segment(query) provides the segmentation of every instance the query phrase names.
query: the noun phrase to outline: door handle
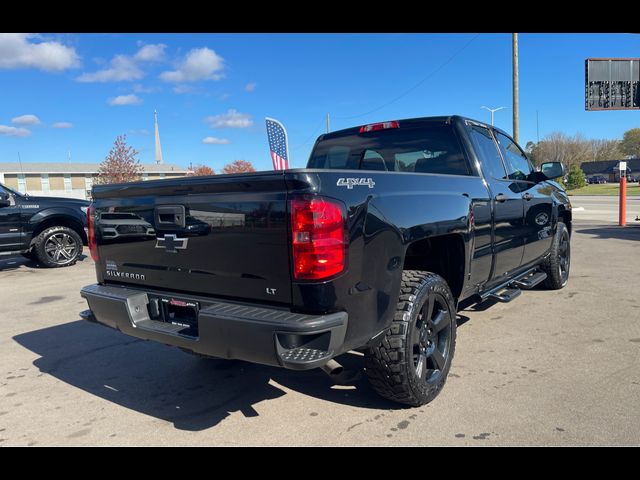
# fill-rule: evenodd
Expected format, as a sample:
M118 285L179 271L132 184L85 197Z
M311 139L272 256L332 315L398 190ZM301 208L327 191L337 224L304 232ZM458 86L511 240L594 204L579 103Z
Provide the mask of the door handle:
M527 201L528 201L534 198L533 195L529 194L530 193L526 193L522 195L522 198Z
M497 195L496 194L495 201L502 203L506 201L508 197L501 193Z

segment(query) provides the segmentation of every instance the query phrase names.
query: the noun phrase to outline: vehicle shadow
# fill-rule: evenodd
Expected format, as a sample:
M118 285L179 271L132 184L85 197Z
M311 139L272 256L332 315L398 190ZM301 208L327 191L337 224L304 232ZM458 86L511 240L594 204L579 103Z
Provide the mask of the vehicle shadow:
M640 223L636 224L628 224L624 227L616 226L602 226L589 228L577 227L573 230L578 233L597 236L595 237L599 239L611 239L634 240L640 240Z
M5 271L9 271L21 269L33 268L37 269L46 268L40 264L35 260L28 259L19 254L15 255L12 255L0 257L0 272ZM78 257L78 263L83 261L88 257L83 254Z
M231 360L206 359L193 356L171 347L126 336L108 328L81 320L20 334L13 338L16 342L40 356L33 363L39 370L75 387L124 407L173 423L178 430L201 431L215 426L233 412L239 411L247 417L258 416L254 406L261 402L281 397L287 393L282 387L330 402L370 409L397 409L405 407L379 397L369 385L363 370L363 357L356 352L344 354L336 359L345 367L342 385L335 384L330 377L319 369L301 372ZM462 316L462 324L469 318Z

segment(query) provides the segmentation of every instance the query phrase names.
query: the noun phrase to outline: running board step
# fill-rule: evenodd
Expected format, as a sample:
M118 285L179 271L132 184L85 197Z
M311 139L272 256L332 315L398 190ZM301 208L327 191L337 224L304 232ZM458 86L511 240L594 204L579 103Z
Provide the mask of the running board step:
M491 293L486 297L492 299L493 299L499 302L507 303L518 297L521 293L521 290L517 288L507 288Z
M291 349L283 351L280 355L283 360L290 363L304 363L311 362L326 358L328 360L330 357L330 352L318 349L298 347L298 348Z
M539 284L547 278L547 274L541 271L539 271L531 275L514 281L509 285L518 289L523 289L528 290L533 288Z

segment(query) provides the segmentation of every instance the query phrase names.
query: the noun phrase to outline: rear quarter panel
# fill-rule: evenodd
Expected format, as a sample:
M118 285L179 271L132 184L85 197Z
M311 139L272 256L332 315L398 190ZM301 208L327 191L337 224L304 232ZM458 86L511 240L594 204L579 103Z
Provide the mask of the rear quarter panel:
M292 283L292 302L295 309L311 313L344 310L350 314L347 335L348 347L355 348L363 345L371 338L372 332L382 332L392 321L398 298L405 253L409 244L424 238L453 233L461 235L465 246L466 278L473 248L473 221L470 213L475 202L488 203L487 192L481 177L416 173L337 170L302 170L287 172L286 179L290 191L322 195L343 201L347 206L349 240L348 255L348 269L336 278L323 283L297 282ZM351 188L347 187L349 178L366 179Z

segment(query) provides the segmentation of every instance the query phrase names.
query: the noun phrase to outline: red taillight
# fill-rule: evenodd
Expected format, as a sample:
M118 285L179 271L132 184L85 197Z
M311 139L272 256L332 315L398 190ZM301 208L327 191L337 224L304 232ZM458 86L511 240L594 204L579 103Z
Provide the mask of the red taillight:
M338 274L344 270L346 261L345 217L344 206L335 201L319 197L303 197L290 201L291 211L292 243L294 279L315 280L326 278Z
M367 132L383 130L388 129L395 129L399 128L399 121L387 121L389 122L384 122L371 124L360 127L359 133L367 133Z
M100 259L99 258L95 233L95 208L93 204L91 204L87 211L88 240L88 244L92 259L96 262Z

